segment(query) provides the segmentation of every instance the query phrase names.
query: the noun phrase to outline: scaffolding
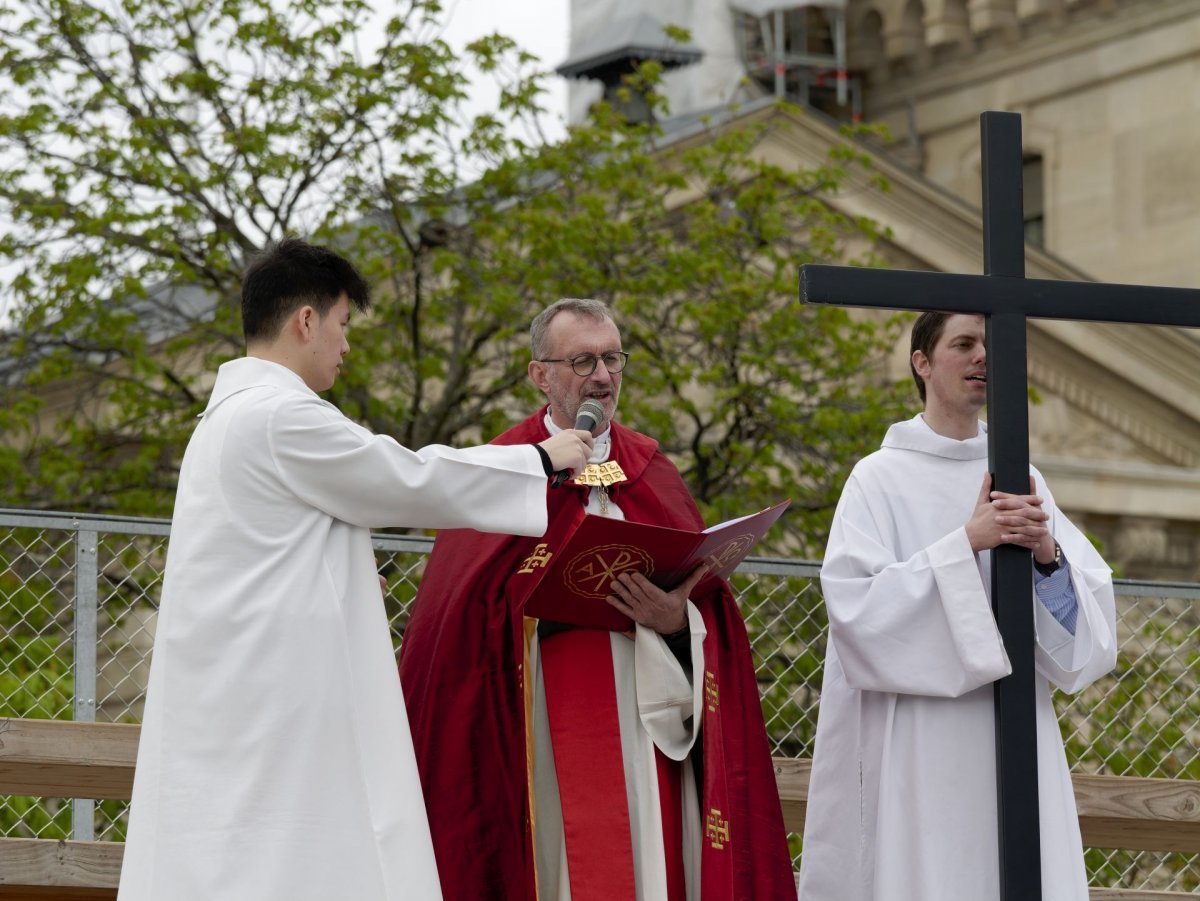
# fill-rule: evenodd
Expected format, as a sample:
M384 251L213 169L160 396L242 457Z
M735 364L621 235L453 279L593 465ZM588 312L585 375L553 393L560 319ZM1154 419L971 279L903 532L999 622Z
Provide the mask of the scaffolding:
M860 80L849 75L847 62L846 0L809 0L802 2L783 0L731 0L731 6L738 15L743 59L748 75L776 96L821 109L840 118L862 119Z

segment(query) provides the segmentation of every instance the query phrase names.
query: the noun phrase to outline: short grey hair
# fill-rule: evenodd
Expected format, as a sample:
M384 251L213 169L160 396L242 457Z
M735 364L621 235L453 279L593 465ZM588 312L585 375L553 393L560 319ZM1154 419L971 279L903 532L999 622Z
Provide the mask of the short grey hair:
M540 313L531 323L530 334L533 359L539 361L548 350L546 346L549 327L554 317L560 313L567 312L600 320L606 319L616 324L616 320L612 310L608 305L601 301L589 298L563 298L552 304Z

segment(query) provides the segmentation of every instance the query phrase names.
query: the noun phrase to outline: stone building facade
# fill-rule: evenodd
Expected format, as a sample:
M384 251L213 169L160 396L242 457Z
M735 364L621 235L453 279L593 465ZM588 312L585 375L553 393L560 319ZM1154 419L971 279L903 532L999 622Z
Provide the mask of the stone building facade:
M786 162L817 161L837 136L837 118L886 124L891 143L874 149L874 163L893 185L890 194L850 190L835 202L890 229L889 255L901 266L942 271L981 272L979 113L1006 109L1023 115L1028 275L1200 288L1200 4L1192 0L821 0L790 4L740 0L572 0L574 71L578 76L581 55L621 51L596 46L600 22L619 23L637 15L641 35L653 34L656 21L689 27L700 61L671 70L666 80L673 113L690 122L702 111L743 104L737 116L753 116L778 86L821 114L797 117L761 151ZM1104 545L1106 555L1125 577L1200 581L1200 330L1031 320L1029 377L1037 398L1030 411L1031 451L1063 507ZM755 77L771 47L783 47L787 81ZM838 74L826 64L832 54L846 70L852 97L840 105L828 88ZM584 76L573 93L572 114L579 117L600 88ZM896 374L907 374L904 351L898 353Z

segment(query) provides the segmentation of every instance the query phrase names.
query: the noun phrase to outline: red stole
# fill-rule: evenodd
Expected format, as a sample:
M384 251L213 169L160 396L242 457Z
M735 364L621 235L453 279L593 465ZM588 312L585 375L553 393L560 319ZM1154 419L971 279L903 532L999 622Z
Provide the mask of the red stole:
M602 901L635 897L633 854L609 633L597 630L575 629L555 635L539 644L549 724L560 797L572 901Z
M575 628L542 641L539 646L545 686L547 713L558 783L572 901L601 901L635 897L635 870L611 646L610 632ZM682 765L667 758L656 747L655 754L669 901L686 901L682 821Z
M672 760L656 748L655 753L658 781L665 858L668 901L686 901L686 887L683 845L683 766L681 762Z

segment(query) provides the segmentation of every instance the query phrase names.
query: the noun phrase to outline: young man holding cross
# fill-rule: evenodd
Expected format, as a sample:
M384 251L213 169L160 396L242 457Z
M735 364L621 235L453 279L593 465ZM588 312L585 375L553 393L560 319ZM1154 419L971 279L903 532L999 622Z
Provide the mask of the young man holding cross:
M890 428L879 451L860 461L849 478L836 513L821 575L830 632L803 848L800 897L805 901L997 901L999 894L993 683L1012 670L991 610L988 549L1009 543L1031 549L1038 680L1036 705L1043 897L1047 901L1087 901L1088 893L1072 787L1048 685L1076 692L1112 669L1116 650L1111 572L1083 535L1058 510L1036 471L1029 496L990 491L986 427L976 419L987 398L983 317L925 312L913 328L911 364L925 412Z

